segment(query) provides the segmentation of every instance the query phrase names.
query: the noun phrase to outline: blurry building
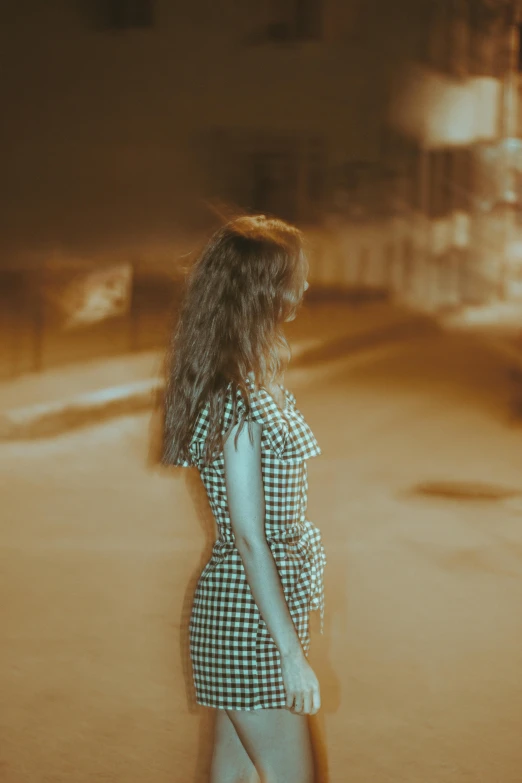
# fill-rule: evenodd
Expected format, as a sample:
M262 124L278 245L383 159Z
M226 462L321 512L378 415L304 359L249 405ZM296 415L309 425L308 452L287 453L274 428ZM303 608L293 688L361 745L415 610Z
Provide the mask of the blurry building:
M386 66L379 57L379 47L390 12L379 18L380 0L190 0L77 0L73 2L22 0L4 9L0 37L3 65L0 76L4 108L0 142L9 153L4 165L0 215L3 242L107 242L119 242L142 233L162 236L205 221L212 212L228 206L271 212L304 223L317 223L327 209L336 184L352 164L373 165L379 159L382 127L386 116Z
M369 182L379 179L382 132L387 117L387 42L396 47L395 13L386 0L48 0L18 0L3 7L0 37L2 116L0 139L3 152L0 212L0 320L0 359L7 357L6 374L87 357L93 351L115 352L164 340L162 316L172 298L163 273L185 263L207 229L218 222L217 215L236 210L271 212L309 227L320 226L335 208L342 218L375 202ZM132 264L131 326L121 317L64 331L62 318L47 314L58 294L62 305L77 301L78 286L70 288L67 274L85 273L84 294L93 278L84 269L92 264L104 273ZM346 259L331 252L314 267L324 269L326 284L338 284ZM143 280L152 268L158 279ZM168 291L160 301L157 290Z
M417 4L420 49L416 56L411 52L394 74L390 96L390 128L385 137L385 157L407 172L410 187L408 207L417 220L419 257L450 281L460 300L478 301L514 292L522 258L516 258L513 252L520 248L518 218L522 197L519 137L522 133L519 118L519 3L512 0L426 0Z
M506 236L505 210L496 194L518 193L518 171L505 165L505 150L518 150L509 77L515 71L514 4L511 0L279 0L77 0L20 0L5 7L0 28L2 116L0 139L4 152L0 206L0 265L8 265L29 247L46 259L71 251L117 254L139 261L152 246L164 243L166 263L173 263L172 242L206 228L220 215L236 210L271 212L309 227L347 227L336 250L325 252L316 269L329 284L351 284L375 257L415 266L434 258L455 269L490 269L503 257L494 239L492 252L470 253L480 234ZM379 220L388 224L379 246L375 245ZM349 268L345 259L357 243Z

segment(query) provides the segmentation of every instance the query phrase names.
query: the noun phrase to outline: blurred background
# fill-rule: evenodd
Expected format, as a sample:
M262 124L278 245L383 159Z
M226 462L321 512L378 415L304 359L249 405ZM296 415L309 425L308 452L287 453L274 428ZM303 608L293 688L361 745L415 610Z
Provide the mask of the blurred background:
M305 228L310 241L311 281L314 289L377 288L424 311L521 297L522 241L519 224L522 163L520 93L519 17L517 3L504 0L398 0L394 4L373 0L195 0L189 4L164 0L86 0L75 2L21 0L3 9L1 30L3 118L0 137L4 152L0 216L0 255L2 335L0 374L5 378L81 356L150 347L164 340L164 324L186 263L220 219L235 210L276 214ZM98 290L98 309L86 302L88 288ZM62 330L70 318L83 328L72 335ZM104 314L114 316L100 328Z
M310 288L298 318L286 327L294 358L285 378L324 450L310 465L309 517L322 529L328 558L326 632L312 642L313 663L320 677L324 707L313 723L320 783L521 783L522 635L519 619L522 596L522 500L520 432L522 409L522 7L518 0L21 0L3 3L0 13L1 178L0 225L0 587L4 630L0 653L0 778L3 783L207 781L213 717L193 702L186 630L193 590L216 534L197 476L153 465L164 349L182 297L184 274L211 232L236 212L275 214L302 227L308 242Z

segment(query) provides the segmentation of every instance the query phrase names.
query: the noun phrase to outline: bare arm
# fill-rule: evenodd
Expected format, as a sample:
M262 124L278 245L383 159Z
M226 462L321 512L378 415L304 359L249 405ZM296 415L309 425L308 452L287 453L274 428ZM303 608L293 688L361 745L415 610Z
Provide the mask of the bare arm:
M281 655L281 666L286 695L286 707L299 714L315 714L321 706L321 699L318 680L307 660L290 614L277 568L265 535L265 495L261 470L261 438L263 427L252 421L253 439L251 444L246 424L238 438L237 449L234 443L237 425L230 432L224 447L225 477L230 515L236 546L243 561L247 580L255 602Z
M276 564L265 535L265 496L261 471L261 441L262 425L252 421L253 445L250 440L246 423L238 438L237 451L234 444L237 425L233 428L224 446L225 470L225 479L230 517L238 551L244 564L248 583L257 606L281 655L303 655L300 641L290 614Z
M232 430L224 446L225 474L229 510L236 545L244 564L247 580L256 604L281 655L285 657L299 657L304 655L286 600L277 568L265 535L265 511L264 490L261 469L261 445L262 425L252 421L253 439L251 444L246 423L239 436L237 450L234 443L237 425Z
M246 577L256 604L281 655L281 665L286 697L286 707L299 714L315 714L320 708L320 692L318 680L306 658L290 614L275 561L265 536L265 513L264 490L261 466L261 445L262 425L252 422L253 442L250 441L248 426L244 426L235 447L236 424L224 445L225 477L230 515L236 546L241 556L245 569Z

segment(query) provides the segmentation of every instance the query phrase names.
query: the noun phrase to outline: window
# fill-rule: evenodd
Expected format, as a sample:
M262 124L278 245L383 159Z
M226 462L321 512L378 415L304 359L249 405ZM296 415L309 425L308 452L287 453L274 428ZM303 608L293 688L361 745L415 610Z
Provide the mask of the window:
M295 150L275 150L255 151L250 158L251 196L249 208L255 212L272 214L292 222L297 219L298 205L298 160Z
M468 211L472 200L472 158L470 150L466 148L434 150L429 155L429 199L428 212L431 217L436 218L444 217L455 211Z
M211 134L208 141L204 165L210 177L209 187L212 197L248 211L274 215L290 221L314 223L320 215L324 202L326 167L326 148L323 138L295 133L277 134L223 130Z
M473 199L472 194L473 181L472 152L469 148L456 148L453 153L454 157L452 182L453 198L453 209L460 211L468 211L471 207Z
M264 33L266 41L283 42L313 40L319 40L322 36L322 0L267 0L267 19Z
M469 70L470 50L469 32L470 22L470 10L466 0L432 0L423 6L422 13L422 25L421 58L430 68L454 77L462 77L467 76Z
M446 217L452 210L452 189L451 177L452 155L451 150L442 149L431 151L428 158L429 164L428 175L429 183L427 211L429 216L436 219Z
M471 59L472 70L475 75L502 76L509 65L509 34L506 16L503 12L502 5L488 4L481 0L470 0L470 25Z
M154 20L154 4L153 0L99 0L98 6L99 10L98 14L104 28L116 30L124 30L132 28L143 28L152 27Z
M424 55L427 65L436 70L444 72L448 71L450 67L450 59L451 55L450 46L451 41L449 33L450 25L450 13L451 9L448 0L435 1L427 3L425 9L424 26L425 42L424 40L425 51Z

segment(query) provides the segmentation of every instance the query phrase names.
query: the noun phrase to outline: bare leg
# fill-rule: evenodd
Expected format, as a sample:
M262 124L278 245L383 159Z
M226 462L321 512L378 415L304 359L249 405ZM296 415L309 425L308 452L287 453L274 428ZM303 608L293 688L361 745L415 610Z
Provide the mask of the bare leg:
M308 718L291 712L286 709L262 709L252 711L226 710L246 751L253 762L262 783L314 783L314 766Z
M214 746L211 768L210 783L259 783L259 777L252 762L243 746L235 728L226 711L222 709L217 709L215 729Z

